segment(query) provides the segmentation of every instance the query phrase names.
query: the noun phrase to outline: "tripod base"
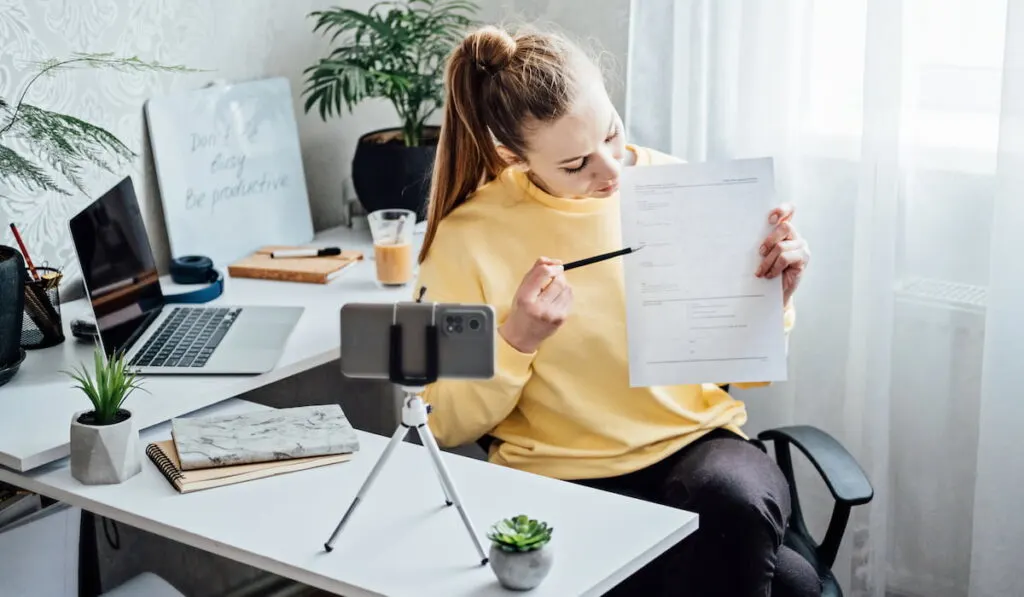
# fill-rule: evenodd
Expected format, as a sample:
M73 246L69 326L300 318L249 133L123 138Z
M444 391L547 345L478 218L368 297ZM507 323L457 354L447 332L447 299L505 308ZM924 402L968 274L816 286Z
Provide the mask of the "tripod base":
M446 506L454 505L457 509L483 565L488 564L488 558L473 526L463 507L461 499L441 456L441 452L432 433L427 425L428 409L420 396L421 388L403 388L406 395L403 402L402 420L379 458L327 542L323 545L326 552L331 552L335 541L346 523L365 496L389 458L411 430L416 431L429 455L432 464L441 486Z

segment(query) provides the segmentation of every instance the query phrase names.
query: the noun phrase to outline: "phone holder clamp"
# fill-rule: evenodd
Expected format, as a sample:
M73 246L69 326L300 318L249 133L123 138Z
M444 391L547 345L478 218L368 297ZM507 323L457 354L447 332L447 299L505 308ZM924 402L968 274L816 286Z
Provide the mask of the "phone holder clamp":
M488 560L478 535L464 509L461 498L442 458L440 449L428 425L428 416L431 409L422 399L422 393L426 385L438 380L438 336L436 322L436 306L434 302L430 326L426 329L426 370L423 375L415 376L406 374L402 358L402 326L397 322L398 306L396 302L390 331L389 348L389 380L401 387L404 393L401 421L382 453L324 547L327 552L332 551L334 542L358 504L362 501L389 458L411 429L416 431L426 449L441 486L447 506L455 505L481 560L481 565L486 565Z
M406 373L403 358L403 327L398 321L399 304L395 303L393 310L393 319L389 332L389 380L393 383L402 387L419 389L421 394L423 388L428 385L437 381L439 374L439 339L436 318L437 304L433 302L430 325L426 329L425 341L426 369L423 375L417 376L412 376Z

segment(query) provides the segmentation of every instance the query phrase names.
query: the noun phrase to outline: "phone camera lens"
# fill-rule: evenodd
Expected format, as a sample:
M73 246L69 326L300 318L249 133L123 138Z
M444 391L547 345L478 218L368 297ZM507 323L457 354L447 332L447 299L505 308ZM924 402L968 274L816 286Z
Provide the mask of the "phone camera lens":
M469 325L470 329L474 330L478 330L480 326L480 322L476 319L472 319L471 321L470 319Z

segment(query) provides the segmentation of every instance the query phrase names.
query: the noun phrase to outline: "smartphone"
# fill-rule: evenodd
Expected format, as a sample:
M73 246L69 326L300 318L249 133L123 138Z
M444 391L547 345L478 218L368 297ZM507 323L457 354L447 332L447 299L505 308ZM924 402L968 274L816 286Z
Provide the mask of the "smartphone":
M340 310L341 346L340 366L344 375L351 378L390 379L392 326L396 324L401 327L400 354L403 374L408 377L421 377L427 373L428 327L436 326L438 379L489 379L495 375L495 350L496 318L493 306L478 304L398 302L394 303L347 303Z

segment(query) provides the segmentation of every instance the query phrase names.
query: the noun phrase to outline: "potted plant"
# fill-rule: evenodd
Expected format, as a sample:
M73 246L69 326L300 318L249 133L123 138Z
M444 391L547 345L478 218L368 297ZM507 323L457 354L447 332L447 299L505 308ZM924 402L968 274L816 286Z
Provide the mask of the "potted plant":
M391 102L401 122L401 126L368 132L358 139L352 166L352 182L359 200L366 212L387 208L409 209L424 218L439 128L425 123L442 106L444 91L444 68L447 57L473 22L468 15L478 9L475 3L463 0L408 0L403 2L379 2L365 12L338 7L309 14L316 19L313 31L329 35L335 45L327 56L305 70L306 79L304 108L307 113L316 106L323 121L341 112L343 103L350 113L355 105L367 98L381 98Z
M141 469L138 432L130 411L123 408L123 403L134 390L141 387L134 374L126 370L123 354L116 354L107 359L98 347L94 351L93 374L83 366L77 372L68 373L77 383L76 387L84 392L92 404L92 409L77 412L72 418L70 432L70 466L73 477L85 484L109 484L122 482L138 473Z
M548 546L554 529L546 523L521 515L499 521L492 526L487 536L491 543L489 558L490 565L502 586L514 590L529 590L540 584L549 572L553 563L553 553Z
M41 78L51 76L57 72L81 68L111 69L116 71L193 72L188 67L144 61L136 57L118 57L108 53L77 53L68 58L47 60L37 64L35 73L13 103L3 97L8 91L0 88L0 180L7 186L27 191L52 192L68 196L72 195L50 172L64 179L78 191L87 194L82 178L84 165L92 166L111 172L115 172L108 159L113 157L115 164L120 165L138 156L114 135L103 128L73 116L41 108L26 101L29 91ZM12 141L20 143L30 155L17 152Z

